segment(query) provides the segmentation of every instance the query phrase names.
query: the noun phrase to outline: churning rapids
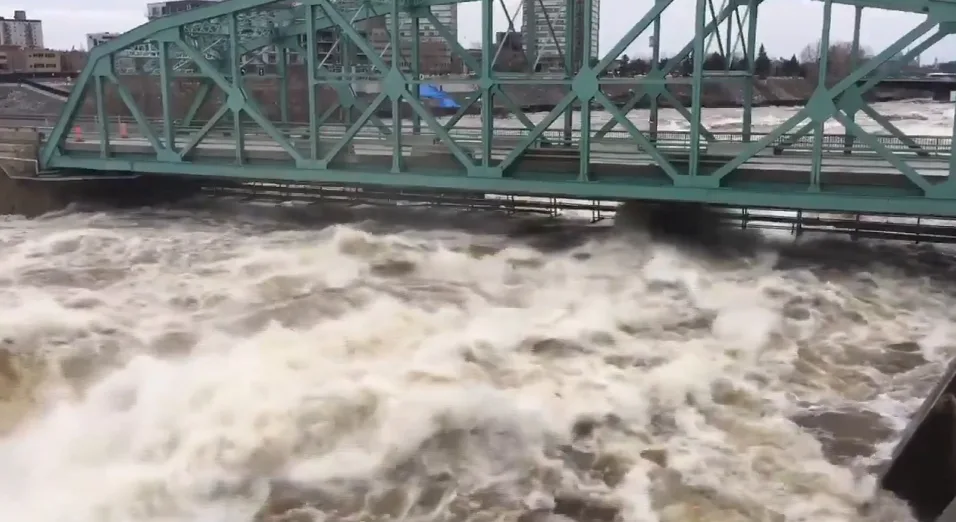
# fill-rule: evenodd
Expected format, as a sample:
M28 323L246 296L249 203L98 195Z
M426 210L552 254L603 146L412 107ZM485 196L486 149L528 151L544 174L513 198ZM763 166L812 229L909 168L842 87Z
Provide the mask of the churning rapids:
M937 247L800 240L729 231L722 245L656 237L638 223L596 228L570 219L552 221L457 212L371 209L269 209L218 204L187 208L108 213L77 209L31 221L11 217L0 223L0 520L13 522L482 521L812 521L900 520L900 507L883 500L872 510L873 467L887 456L897 434L956 351L954 267L950 254ZM909 133L949 133L952 109L911 103L880 106ZM786 118L790 110L766 109L759 114L766 125Z

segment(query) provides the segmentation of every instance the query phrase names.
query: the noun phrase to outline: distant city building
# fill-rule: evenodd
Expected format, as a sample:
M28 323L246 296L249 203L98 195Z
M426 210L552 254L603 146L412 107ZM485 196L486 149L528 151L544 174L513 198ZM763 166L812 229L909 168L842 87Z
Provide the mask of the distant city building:
M62 72L63 68L61 52L43 49L34 49L32 50L27 50L25 54L25 69L27 72L54 73Z
M563 55L568 50L566 28L569 20L566 0L522 0L522 31L526 47L533 44L537 50L538 62L543 69L563 67ZM600 0L592 0L592 27L584 29L584 9L585 3L581 0L576 0L577 6L575 14L575 33L572 37L578 64L583 64L583 43L590 28L591 58L598 57L600 14ZM530 37L533 28L534 38ZM552 28L554 33L552 38Z
M444 26L448 28L451 33L457 40L458 28L457 10L458 4L452 3L431 6L432 13L439 22ZM428 20L424 18L420 20L420 37L424 40L429 40L437 38L442 38L437 31ZM399 16L399 33L400 38L406 39L412 37L411 29L412 19L405 14ZM391 15L385 15L385 28L391 29Z
M411 38L417 38L422 42L421 51L422 70L441 71L450 70L453 54L447 41L438 32L428 19L420 19L418 36L412 33L412 18L406 15L399 15L399 38L402 42L403 49L410 48ZM458 4L452 3L431 6L431 11L439 23L448 29L455 42L458 38ZM386 32L391 30L391 15L386 15L381 26ZM410 58L410 50L403 50L402 67L407 66ZM384 47L376 38L376 48Z
M13 19L0 17L0 45L7 46L17 46L27 48L43 48L44 44L42 24L41 20L28 19L25 11L18 10L14 12Z
M102 32L98 33L91 33L87 34L87 50L92 50L95 46L103 44L110 41L116 37L120 36L120 33L106 32Z
M184 12L203 7L217 2L220 0L172 0L164 2L147 3L147 19L152 20Z
M28 48L10 45L0 45L0 72L37 73L59 73L64 71L63 52L46 49Z

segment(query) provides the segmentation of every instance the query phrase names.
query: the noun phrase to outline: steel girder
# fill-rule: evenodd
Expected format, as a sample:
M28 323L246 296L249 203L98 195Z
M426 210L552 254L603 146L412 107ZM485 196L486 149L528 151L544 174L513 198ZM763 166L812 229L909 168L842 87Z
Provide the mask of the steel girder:
M406 11L413 20L428 19L443 36L449 33L428 10L394 1L365 4L360 12L342 12L328 0L308 0L266 35L260 31L243 36L239 13L267 6L266 0L231 0L218 5L147 24L94 51L40 157L43 167L266 179L405 186L506 193L518 192L583 197L654 199L748 206L838 210L885 213L956 215L954 182L930 183L905 158L887 148L879 138L862 131L852 118L856 111L869 112L861 96L879 80L873 72L928 33L951 34L953 14L940 7L912 31L835 83L826 83L827 53L820 55L821 78L807 107L759 140L749 132L750 111L745 109L745 137L733 154L718 158L706 156L705 143L720 143L702 124L702 94L705 81L752 83L758 0L731 0L719 12L709 0L696 0L695 37L675 59L643 77L608 78L602 73L643 32L660 24L660 16L673 0L657 0L612 49L594 63L574 59L593 54L588 37L579 51L567 50L564 73L556 78L533 73L509 75L493 72L492 0L482 0L483 44L481 60L476 60L452 40L447 43L473 73L477 94L469 104L481 103L481 130L477 142L467 142L451 134L461 115L443 123L426 109L417 92L426 80L378 55L352 22L385 14L392 15L391 41L398 50L398 14ZM298 139L267 118L247 90L241 72L244 52L273 44L287 49L304 33L309 88L307 131ZM333 28L369 58L371 70L360 81L373 81L380 89L374 101L348 121L343 133L327 140L315 86L350 86L359 80L349 73L325 74L314 50L319 28ZM847 128L847 143L861 142L909 181L911 186L831 187L825 169L823 122L833 117ZM209 82L227 95L224 105L182 146L176 143L176 129L169 114L172 53L181 53L195 64ZM113 56L138 41L156 41L164 112L161 139L116 74ZM653 124L649 132L640 131L626 113L648 95L655 111L657 98L674 98L664 86L684 83L692 88L693 107L677 109L690 121L688 148L676 155L657 146ZM508 103L508 88L527 85L560 87L565 95L538 124L520 116L526 128L504 146L495 134L494 99ZM814 137L810 173L801 182L738 181L736 175L763 149L784 146L810 134ZM703 60L721 23L733 26L734 17L750 70L711 79L703 74ZM110 145L102 92L106 83L113 83L151 151L122 152ZM362 155L354 152L366 124L385 101L391 101L393 116L406 104L416 122L411 133L404 129L400 117L378 127L379 142L392 147L391 164L363 163ZM99 157L63 147L82 97L87 91L95 94L100 126ZM601 174L592 159L595 142L646 158L656 175L644 178ZM218 60L190 39L183 27L217 16L228 37L225 60ZM229 114L235 154L231 161L198 153L205 137ZM244 137L249 129L243 118L262 131L285 156L250 161ZM591 129L591 107L602 107L627 138L608 139L611 128ZM615 85L633 86L634 98L619 108L604 91ZM666 73L689 54L693 61L691 78L669 78ZM571 111L580 106L581 129L571 129ZM590 0L583 1L585 26L592 24ZM821 49L829 47L829 21L824 24ZM565 125L559 136L550 128L564 115ZM427 162L415 157L416 150L426 150ZM733 54L729 32L724 54ZM809 123L795 135L792 130L808 119ZM746 7L747 30L739 14ZM624 158L621 167L636 160Z

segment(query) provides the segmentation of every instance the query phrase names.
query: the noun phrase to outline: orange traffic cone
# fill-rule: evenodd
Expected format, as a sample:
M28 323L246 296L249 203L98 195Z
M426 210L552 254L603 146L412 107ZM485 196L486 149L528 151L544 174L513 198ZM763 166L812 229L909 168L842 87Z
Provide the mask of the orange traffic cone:
M74 131L75 137L75 141L80 142L84 141L82 135L82 130L80 126L75 126Z
M128 138L128 132L127 125L125 122L121 122L119 126L119 131L121 139L122 138Z

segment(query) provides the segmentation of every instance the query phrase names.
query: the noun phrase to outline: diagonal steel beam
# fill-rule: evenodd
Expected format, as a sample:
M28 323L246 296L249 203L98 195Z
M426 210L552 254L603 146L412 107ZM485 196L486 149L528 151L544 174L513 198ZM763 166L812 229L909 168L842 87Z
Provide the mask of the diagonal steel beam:
M676 69L693 50L694 40L692 39L675 55L668 60L662 69L654 69L645 77L646 83L642 84L643 90L635 93L620 109L626 114L631 111L647 97L652 94L656 96L663 96L676 107L681 105L666 88L666 85L659 85L665 82L666 76ZM721 10L718 17L707 24L704 29L704 34L710 34L716 27L730 16L735 9L732 3ZM596 139L602 138L618 124L617 120L611 119L600 128L595 134ZM701 132L708 141L712 141L716 138L702 125ZM689 121L690 119L684 116Z
M940 30L912 48L897 60L884 69L882 74L878 77L870 77L861 85L854 85L847 89L838 99L836 103L836 107L849 113L862 110L872 117L869 111L876 112L863 99L863 95L879 85L880 81L887 76L900 71L910 59L921 54L950 34L948 32ZM813 123L809 122L790 135L787 141L778 145L779 149L791 146L807 135L813 128ZM917 144L889 121L880 122L878 117L873 119L879 123L889 132L895 135L913 148L919 148Z
M902 37L879 54L858 67L855 71L845 77L834 86L824 91L818 91L811 99L805 108L799 111L758 141L753 142L734 158L719 168L711 175L700 178L706 180L713 188L717 188L725 177L745 163L755 154L777 140L822 107L829 106L835 109L834 100L850 88L858 81L874 71L881 65L917 40L939 24L934 19L927 19Z
M297 161L303 161L302 156L277 128L266 118L262 114L255 100L246 94L243 89L232 84L210 63L195 49L180 38L174 43L185 53L202 69L203 73L213 81L227 96L226 104L232 107L238 107L247 114L279 145L293 158Z

